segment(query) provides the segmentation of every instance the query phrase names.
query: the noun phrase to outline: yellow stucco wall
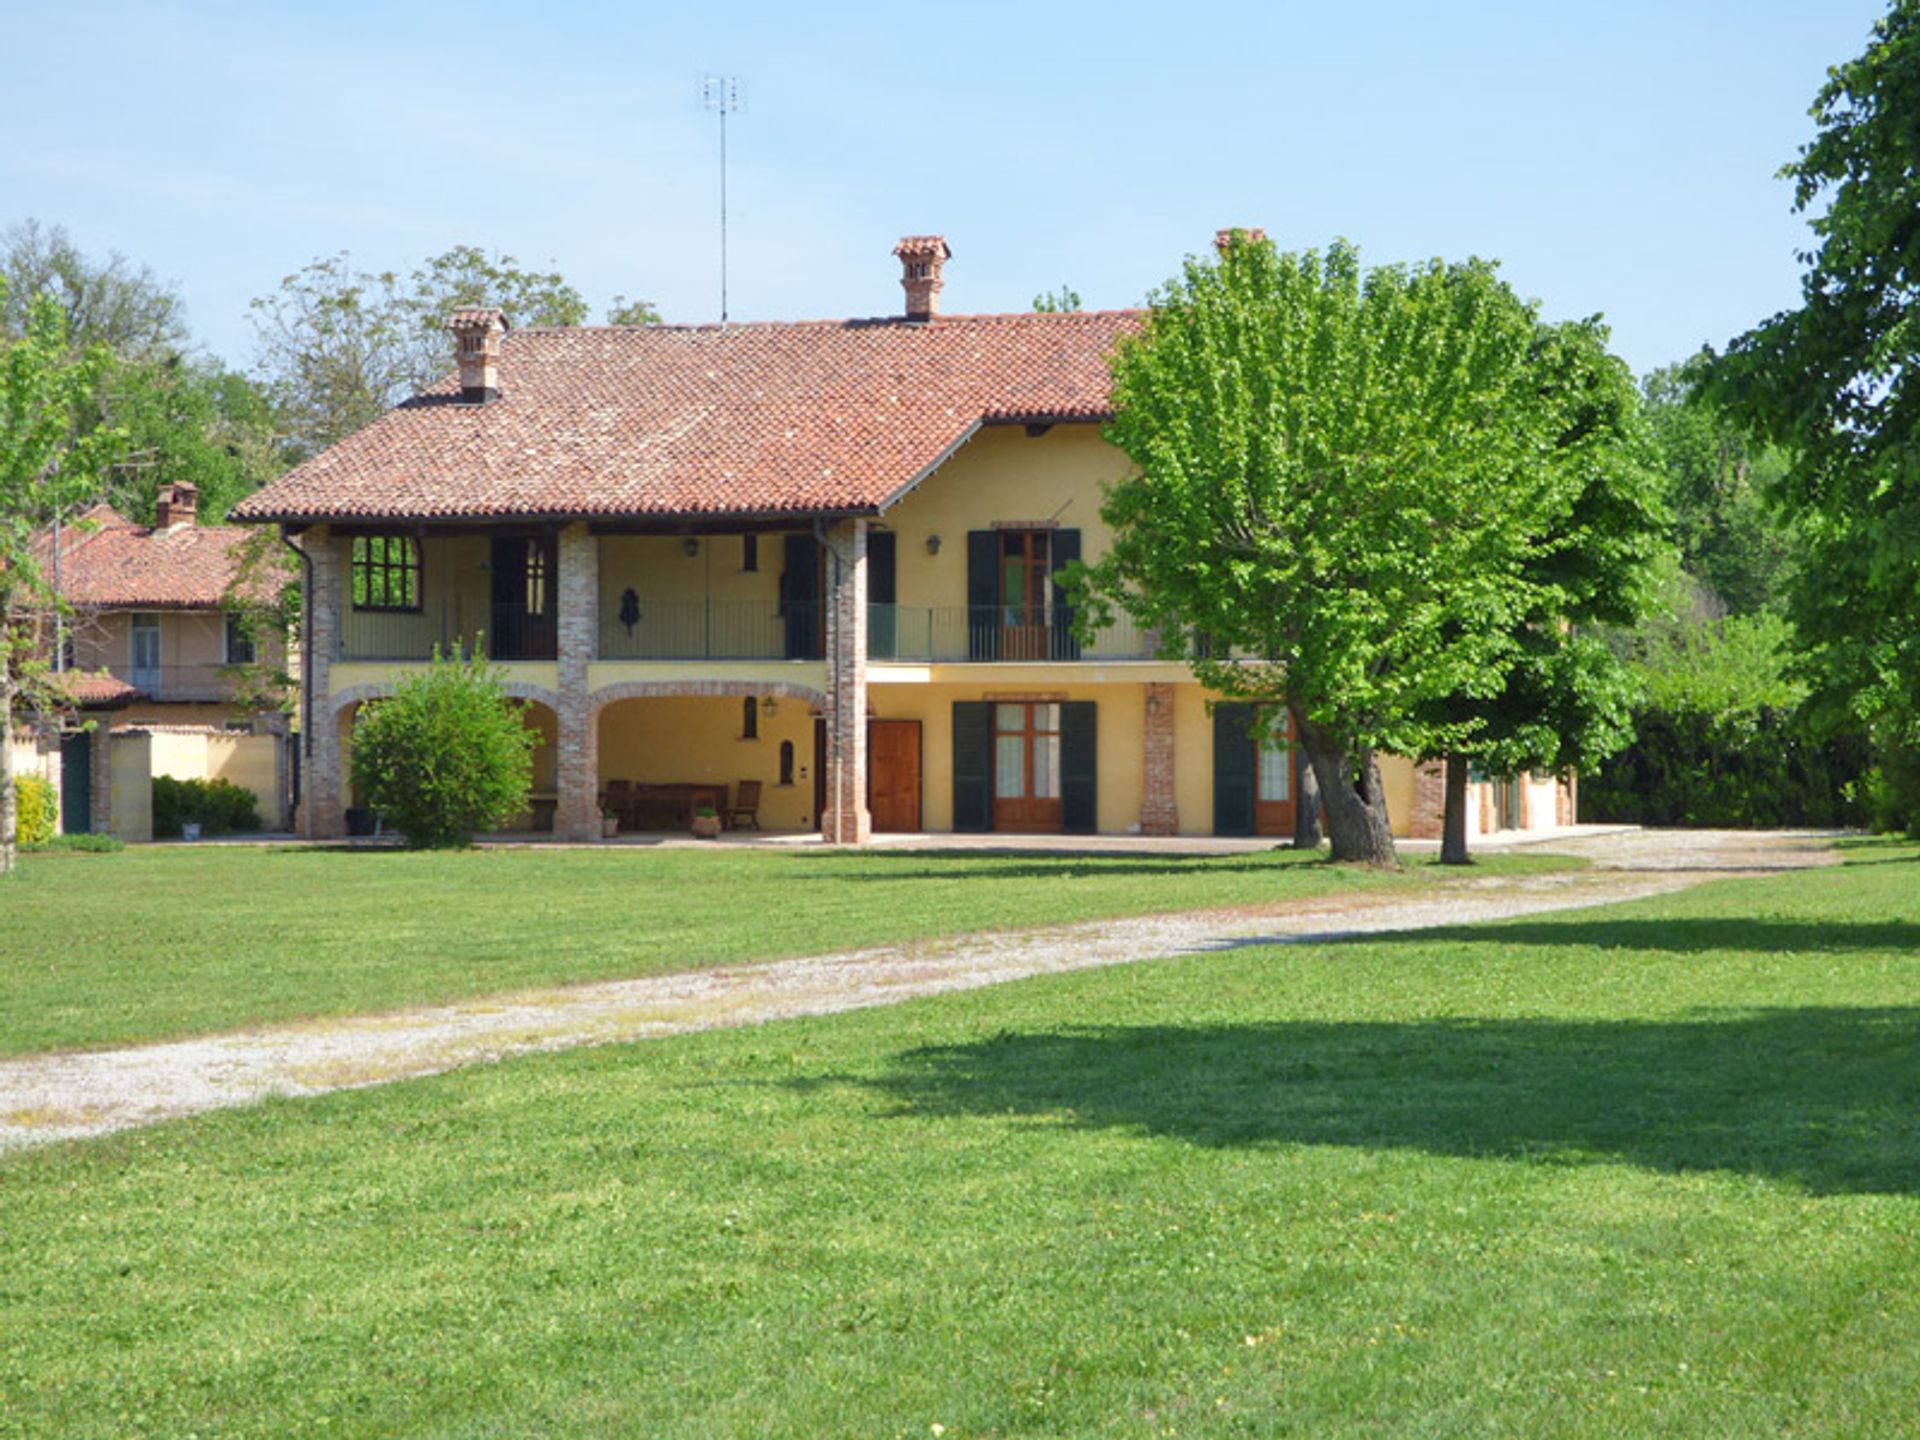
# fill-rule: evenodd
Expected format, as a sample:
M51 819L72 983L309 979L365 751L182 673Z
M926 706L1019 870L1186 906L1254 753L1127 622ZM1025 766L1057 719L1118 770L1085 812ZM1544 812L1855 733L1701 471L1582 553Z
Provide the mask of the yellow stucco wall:
M335 696L366 686L390 686L403 675L428 669L428 662L402 663L336 661L330 671L330 693ZM494 662L508 682L555 692L558 685L558 665L553 662Z
M601 711L598 722L598 754L600 783L621 779L641 783L724 783L735 797L739 781L758 779L763 785L759 819L765 829L805 829L813 826L813 728L811 707L793 699L776 700L773 714L760 707L757 739L743 739L743 697L652 697L612 702ZM779 752L782 741L794 744L795 776L792 786L779 786Z
M342 585L349 588L341 598L340 631L343 654L423 655L443 635L471 638L491 625L491 542L487 536L464 536L429 536L420 541L422 606L418 612L357 611L351 604L350 539L342 537Z
M712 654L750 656L783 653L785 628L777 609L785 552L785 535L774 533L757 537L757 570L743 570L743 541L741 535L692 536L695 555L686 554L687 539L679 536L603 536L598 539L600 653L612 656L634 653L633 641L646 641L650 653L683 654L691 658ZM623 593L633 588L643 618L631 641L618 619Z
M283 828L286 823L281 752L283 742L276 736L194 727L157 726L147 731L149 777L163 775L182 780L226 780L253 792L258 812L266 828ZM120 765L120 739L133 736L115 736L114 766ZM117 789L115 805L116 825L119 809Z

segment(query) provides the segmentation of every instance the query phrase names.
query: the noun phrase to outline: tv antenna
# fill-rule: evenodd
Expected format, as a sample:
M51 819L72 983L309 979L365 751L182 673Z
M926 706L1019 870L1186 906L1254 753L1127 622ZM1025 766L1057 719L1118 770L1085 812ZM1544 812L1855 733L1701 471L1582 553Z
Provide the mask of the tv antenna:
M744 102L744 87L736 76L704 76L701 81L701 97L704 110L718 113L720 144L720 267L721 297L720 318L723 325L728 321L727 265L727 153L726 140L728 115L740 111Z

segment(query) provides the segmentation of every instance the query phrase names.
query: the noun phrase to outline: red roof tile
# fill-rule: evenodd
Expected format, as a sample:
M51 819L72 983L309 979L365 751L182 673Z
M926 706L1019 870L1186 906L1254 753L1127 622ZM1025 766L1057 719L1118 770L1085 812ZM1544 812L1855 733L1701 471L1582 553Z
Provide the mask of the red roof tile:
M73 703L83 707L112 707L126 704L142 697L144 692L127 682L109 675L83 672L65 672L53 678L53 685Z
M103 503L87 511L79 523L62 527L59 573L59 592L76 607L159 609L219 607L239 567L237 548L249 538L249 532L238 527L183 523L162 531L134 524ZM40 536L40 565L49 582L54 578L51 535Z
M502 342L498 399L483 405L462 402L454 375L292 471L235 507L233 519L283 521L726 515L876 511L933 467L980 422L1102 420L1110 415L1107 355L1118 337L1138 324L1138 311L946 317L923 325L889 320L684 327L587 327L520 330Z

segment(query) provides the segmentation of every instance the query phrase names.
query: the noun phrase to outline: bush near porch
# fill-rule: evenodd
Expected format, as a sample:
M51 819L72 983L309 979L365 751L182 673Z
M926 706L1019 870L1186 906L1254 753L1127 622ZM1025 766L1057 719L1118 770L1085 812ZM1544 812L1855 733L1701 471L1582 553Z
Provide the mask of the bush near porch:
M432 1080L264 1106L1 1160L0 1431L24 1435L421 1436L1216 1436L1897 1437L1920 1409L1919 1230L1920 935L1911 906L1920 851L1876 845L1844 868L1722 883L1652 902L1340 945L1256 947L1044 979L873 1011L476 1067Z

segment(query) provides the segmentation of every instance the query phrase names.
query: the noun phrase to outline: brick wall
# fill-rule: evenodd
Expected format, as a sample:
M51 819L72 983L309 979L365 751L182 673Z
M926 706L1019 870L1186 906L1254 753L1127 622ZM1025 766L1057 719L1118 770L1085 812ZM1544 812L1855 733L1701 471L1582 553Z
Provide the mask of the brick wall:
M867 802L867 624L868 620L867 521L858 518L837 523L827 530L826 581L828 688L826 711L827 776L823 838L831 844L865 844L871 836L871 820Z
M1175 687L1170 683L1149 683L1145 688L1145 710L1143 752L1144 777L1140 824L1141 834L1153 836L1170 836L1179 833L1175 783L1174 706Z
M1409 820L1409 839L1439 839L1443 836L1445 805L1445 762L1429 761L1416 767L1412 811Z
M585 522L577 522L564 529L559 537L556 617L559 700L555 753L557 801L554 826L556 838L578 841L600 838L601 828L598 794L597 728L589 693L589 666L598 643L598 545Z

